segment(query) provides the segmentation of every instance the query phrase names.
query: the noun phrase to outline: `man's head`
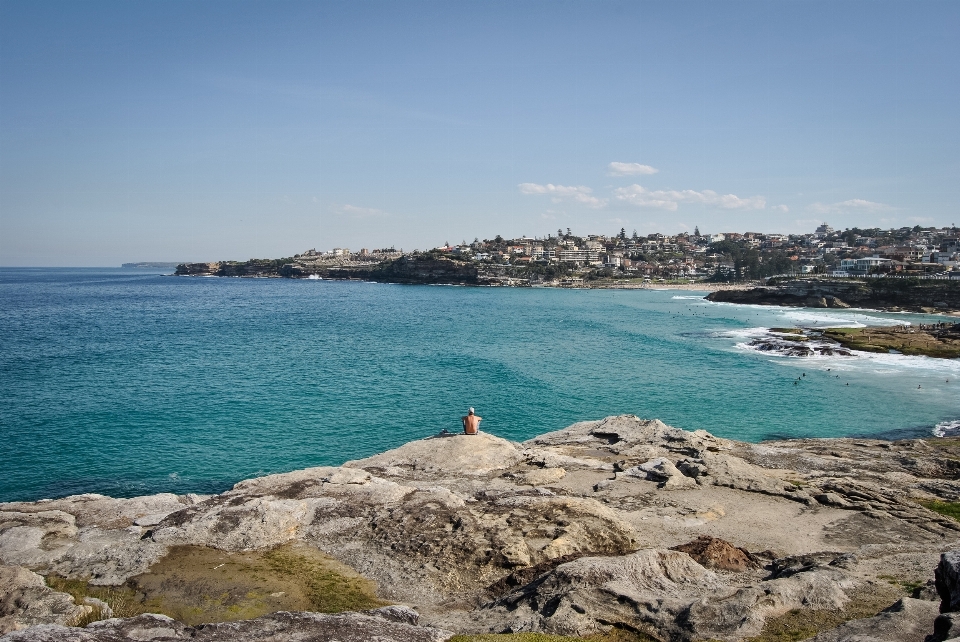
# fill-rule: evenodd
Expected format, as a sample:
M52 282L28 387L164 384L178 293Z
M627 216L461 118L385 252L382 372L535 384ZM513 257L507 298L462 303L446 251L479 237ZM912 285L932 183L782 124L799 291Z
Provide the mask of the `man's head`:
M475 411L473 407L470 407L468 411L468 415L474 415L475 413Z

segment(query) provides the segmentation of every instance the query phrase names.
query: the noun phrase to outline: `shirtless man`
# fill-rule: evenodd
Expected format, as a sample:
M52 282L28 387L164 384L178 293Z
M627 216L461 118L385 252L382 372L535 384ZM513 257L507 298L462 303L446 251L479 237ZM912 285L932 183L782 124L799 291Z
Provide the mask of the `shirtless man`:
M462 422L465 434L470 435L476 435L479 431L479 424L482 419L482 417L476 415L473 407L468 409L468 415L462 417Z

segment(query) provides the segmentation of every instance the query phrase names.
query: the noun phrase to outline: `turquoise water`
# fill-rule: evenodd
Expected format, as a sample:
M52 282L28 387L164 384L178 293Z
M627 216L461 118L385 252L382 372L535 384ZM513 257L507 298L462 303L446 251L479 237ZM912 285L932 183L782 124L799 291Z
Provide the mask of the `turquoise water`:
M930 320L934 317L873 312L766 308L709 303L693 292L478 288L410 286L348 282L169 277L140 270L0 269L0 434L3 448L0 500L35 499L89 491L124 496L156 492L213 492L253 475L342 462L381 451L444 429L456 430L467 406L475 406L487 431L516 440L609 414L632 413L688 429L703 428L722 436L746 440L786 436L903 435L927 434L960 419L960 362L893 355L793 358L758 353L743 346L760 328L790 325L851 325Z

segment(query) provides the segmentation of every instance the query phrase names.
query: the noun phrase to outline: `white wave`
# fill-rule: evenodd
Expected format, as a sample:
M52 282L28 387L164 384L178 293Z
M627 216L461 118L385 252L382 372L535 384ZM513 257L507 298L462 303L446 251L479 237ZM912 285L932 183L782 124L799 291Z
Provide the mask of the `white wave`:
M737 339L752 339L769 334L770 328L764 327L751 327L749 328L722 330L717 332L713 336L720 337L727 337Z
M960 435L960 420L954 420L950 421L944 421L937 424L932 431L933 434L938 437L952 436L956 436Z
M703 296L684 296L676 295L671 297L672 299L677 300L705 300Z

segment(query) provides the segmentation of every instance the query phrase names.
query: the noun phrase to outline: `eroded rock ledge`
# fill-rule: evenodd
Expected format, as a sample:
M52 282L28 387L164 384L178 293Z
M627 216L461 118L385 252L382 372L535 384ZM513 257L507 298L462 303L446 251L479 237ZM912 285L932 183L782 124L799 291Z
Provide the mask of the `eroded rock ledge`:
M794 610L873 616L821 634L822 641L869 634L872 639L923 640L939 610L931 580L941 552L960 545L960 523L924 508L921 502L960 499L959 444L952 440L802 440L749 444L718 438L704 431L688 432L628 415L582 423L517 444L488 434L428 438L363 460L246 480L218 496L159 495L129 499L84 495L44 501L0 504L0 563L0 632L12 631L3 640L262 639L323 639L444 640L457 633L540 631L575 636L591 635L616 626L664 640L745 640ZM203 547L230 556L293 544L321 552L376 583L378 598L401 606L340 615L282 612L237 622L191 626L160 616L105 620L80 628L66 626L94 608L45 586L42 575L85 579L97 586L133 586L178 547Z

